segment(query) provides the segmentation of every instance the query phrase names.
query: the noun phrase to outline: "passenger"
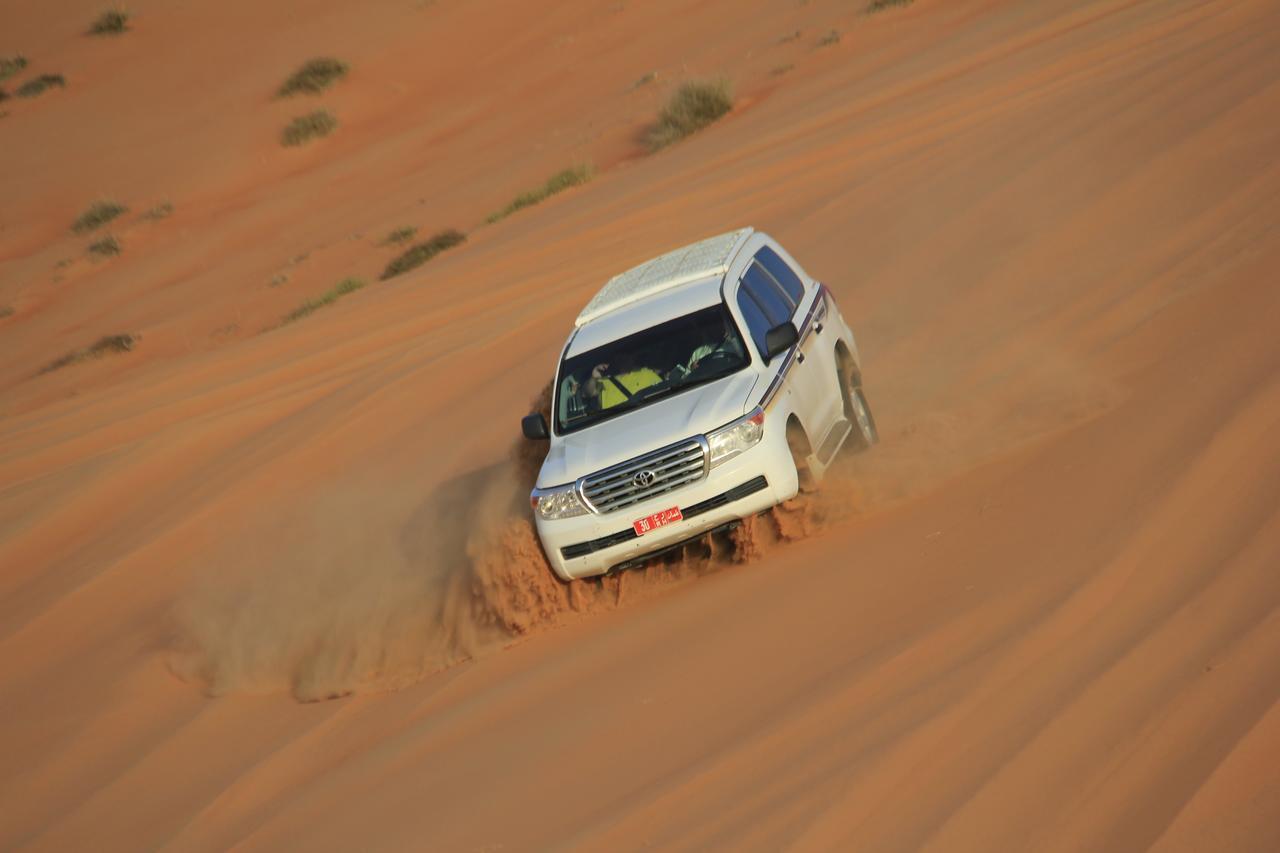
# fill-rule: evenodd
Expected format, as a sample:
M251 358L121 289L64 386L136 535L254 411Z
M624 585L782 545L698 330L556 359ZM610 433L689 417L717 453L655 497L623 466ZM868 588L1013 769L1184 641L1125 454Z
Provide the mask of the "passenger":
M660 383L663 378L650 367L631 367L617 374L609 374L609 363L601 363L594 367L588 379L582 385L582 394L589 407L595 406L601 409L608 409L628 401L641 390Z

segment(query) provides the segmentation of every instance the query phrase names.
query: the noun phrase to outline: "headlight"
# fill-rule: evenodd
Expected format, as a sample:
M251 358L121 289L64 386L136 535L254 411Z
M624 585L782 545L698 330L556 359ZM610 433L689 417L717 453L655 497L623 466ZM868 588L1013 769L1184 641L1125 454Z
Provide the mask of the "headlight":
M733 458L755 445L762 439L765 415L764 410L758 407L747 415L707 435L710 452L710 465L713 467Z
M572 518L586 514L588 510L578 496L575 484L545 489L534 489L530 497L531 505L540 517L545 520Z

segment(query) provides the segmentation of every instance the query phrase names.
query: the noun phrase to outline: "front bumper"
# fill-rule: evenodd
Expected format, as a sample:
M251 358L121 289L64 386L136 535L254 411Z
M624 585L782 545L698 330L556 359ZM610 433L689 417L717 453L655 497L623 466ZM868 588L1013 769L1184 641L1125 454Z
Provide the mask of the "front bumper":
M557 575L566 581L600 574L694 538L726 524L754 515L796 495L798 487L796 472L785 438L785 430L766 427L764 437L756 446L710 471L706 478L614 513L592 514L569 519L547 520L535 517L536 525L546 556ZM674 506L679 506L684 518L639 536L634 533L633 521Z

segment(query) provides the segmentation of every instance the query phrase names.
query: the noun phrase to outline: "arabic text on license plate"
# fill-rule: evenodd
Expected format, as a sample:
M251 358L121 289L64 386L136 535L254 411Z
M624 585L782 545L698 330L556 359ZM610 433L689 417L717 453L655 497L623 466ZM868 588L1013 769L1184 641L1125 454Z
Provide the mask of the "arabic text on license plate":
M633 527L638 537L642 535L664 525L683 519L683 515L678 507L673 507L668 509L655 513L634 522Z

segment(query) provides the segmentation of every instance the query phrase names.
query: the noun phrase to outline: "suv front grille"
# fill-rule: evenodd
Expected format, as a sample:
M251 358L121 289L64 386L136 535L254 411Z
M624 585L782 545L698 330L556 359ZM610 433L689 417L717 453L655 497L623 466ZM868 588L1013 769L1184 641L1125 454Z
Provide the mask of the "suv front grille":
M580 492L590 507L599 513L612 512L676 489L706 476L709 456L705 439L695 437L584 477L580 482Z

